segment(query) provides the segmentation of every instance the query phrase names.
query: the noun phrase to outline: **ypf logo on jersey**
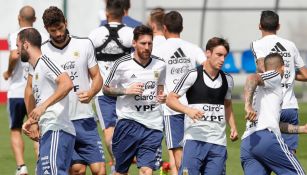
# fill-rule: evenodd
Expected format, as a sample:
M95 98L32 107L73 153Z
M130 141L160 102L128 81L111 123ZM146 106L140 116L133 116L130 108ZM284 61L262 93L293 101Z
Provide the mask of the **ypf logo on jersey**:
M224 106L222 105L216 105L206 104L201 108L203 108L204 114L202 118L202 121L208 121L221 122L225 121L225 117Z
M279 42L278 41L272 49L271 48L271 53L277 53L275 52L279 53L282 57L291 57L290 51L289 53L284 46Z

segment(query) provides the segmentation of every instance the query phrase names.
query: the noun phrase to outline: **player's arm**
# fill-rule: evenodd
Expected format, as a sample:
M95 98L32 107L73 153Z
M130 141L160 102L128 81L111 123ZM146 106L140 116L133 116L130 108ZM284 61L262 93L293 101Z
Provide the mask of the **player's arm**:
M194 109L185 105L184 105L179 101L180 95L177 94L173 92L170 92L167 97L166 100L166 102L167 106L176 111L182 113L187 114L190 118L194 120L194 121L197 120L201 119L203 116L204 112L201 111L197 109Z
M307 134L307 124L300 126L302 125L294 125L287 123L280 122L279 125L281 132L285 133L294 134Z
M252 74L247 77L244 88L244 92L245 108L246 115L245 118L246 119L250 121L254 121L256 118L256 113L252 107L254 93L258 85L263 86L264 84L263 80L259 74Z
M160 103L165 103L166 102L166 98L167 96L168 95L164 94L164 85L158 85L157 90L157 101Z
M55 80L57 85L57 87L54 93L45 101L40 105L35 108L30 114L29 117L35 120L36 121L38 121L40 117L45 111L48 107L56 103L65 97L70 91L73 87L73 84L68 74L66 72L64 73L59 74Z
M304 67L302 67L296 72L296 76L295 79L299 81L305 81L306 83L307 79L307 69L304 65Z
M8 66L8 68L3 74L4 79L7 80L10 78L16 65L16 62L17 64L19 58L19 54L18 54L17 50L13 50L11 51L10 52Z
M104 85L103 88L103 93L110 96L114 96L131 95L141 95L143 93L144 89L144 84L142 83L136 82L138 83L132 83L129 87L125 88L121 87L112 87L108 85Z
M89 103L94 96L102 89L103 79L100 73L98 65L97 64L93 67L88 69L89 73L89 74L92 80L91 86L89 90L87 91L81 91L77 93L78 97L80 102L85 103Z
M26 107L27 112L28 116L35 107L35 100L33 95L32 86L32 75L30 74L28 74L27 83L25 89L24 95L24 99Z
M258 73L262 73L265 72L264 65L264 58L258 58L256 62L257 67L257 71Z
M224 102L225 110L226 120L228 124L230 127L230 138L232 141L236 141L238 139L238 135L235 119L233 110L232 105L232 101L227 99Z

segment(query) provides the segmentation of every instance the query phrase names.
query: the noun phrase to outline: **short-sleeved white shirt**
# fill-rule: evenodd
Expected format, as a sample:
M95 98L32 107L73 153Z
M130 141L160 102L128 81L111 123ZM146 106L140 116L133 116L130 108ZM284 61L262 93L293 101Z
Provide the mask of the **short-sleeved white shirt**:
M143 66L136 61L133 57L133 53L132 53L116 61L108 77L105 82L106 86L123 88L127 88L133 83L139 82L144 84L144 91L142 95L123 95L117 97L116 108L116 112L119 119L126 119L133 120L144 125L149 128L158 130L163 131L163 115L160 106L162 106L158 103L156 98L157 94L157 89L158 85L164 85L165 79L165 68L166 66L164 61L158 57L152 56L150 61L148 65Z
M241 138L243 139L255 132L261 130L268 129L279 135L280 135L279 120L280 122L280 114L283 96L282 87L279 85L282 80L281 76L278 72L274 71L269 71L264 73L260 74L264 82L264 86L258 86L254 96L253 103L253 108L257 114L257 120L254 122L247 121L246 126L246 130Z
M70 36L70 41L63 48L59 48L52 44L50 40L46 41L42 46L42 50L43 54L50 55L50 59L62 67L69 75L74 84L74 88L70 91L69 95L70 107L70 113L69 113L71 120L76 120L86 118L90 118L94 116L94 112L92 108L92 103L81 103L78 99L77 92L89 90L91 85L91 81L89 73L89 69L97 65L93 46L91 41L87 38L81 38L73 36Z
M282 109L293 108L298 108L298 104L293 89L294 85L295 75L296 69L299 69L305 65L302 58L299 53L299 52L294 43L290 41L277 36L278 35L269 35L253 42L251 46L253 52L256 59L263 58L268 54L277 52L282 55L284 62L285 66L284 75L281 84L282 84L284 97L283 98L283 104Z
M51 96L56 91L57 87L56 78L64 72L64 70L45 55L44 55L39 58L34 68L31 65L29 74L32 75L32 89L35 101L35 107L39 106ZM75 136L75 130L73 125L69 118L69 101L68 96L66 96L56 103L48 107L41 117L40 116L39 124L41 135L44 135L49 129L54 131L58 130L62 130L71 134Z
M211 104L205 103L207 104L188 104L188 106L193 108L198 109L204 112L204 117L208 119L200 120L194 122L189 116L185 115L184 128L184 141L189 140L195 140L200 141L226 146L226 122L225 109L224 105L216 104ZM193 85L197 79L197 69L192 69L185 74L180 81L176 86L173 91L175 93L181 96L183 96ZM204 83L209 87L214 89L222 87L222 78L220 73L214 80L205 73L203 74ZM228 86L227 92L225 98L225 99L231 100L231 94L234 84L233 79L230 75L225 73L226 78ZM211 118L213 121L210 120L210 116L222 116L219 118Z
M183 40L179 38L168 38L164 43L157 47L155 52L152 52L152 54L161 58L165 60L166 64L167 64L166 69L165 93L171 92L179 81L182 76L191 69L195 68L197 64L202 64L206 59L204 52L197 46L193 44ZM164 109L164 115L172 115L179 114L178 112L174 111L166 106ZM183 96L179 99L182 103L187 104L185 96Z
M102 45L108 38L109 34L109 30L104 26L100 26L100 27L95 29L90 33L89 37L92 41L95 48L96 48ZM118 31L119 41L124 46L128 48L132 47L133 33L133 28L126 26L124 26ZM103 78L104 81L107 77L114 63L114 61L98 61L100 72ZM117 45L115 41L110 41L107 45L102 52L103 53L108 53L115 54L120 53L123 51L121 49L117 47ZM108 23L111 27L115 27L121 24L122 23L113 22ZM96 95L98 96L103 95L103 94L102 90Z

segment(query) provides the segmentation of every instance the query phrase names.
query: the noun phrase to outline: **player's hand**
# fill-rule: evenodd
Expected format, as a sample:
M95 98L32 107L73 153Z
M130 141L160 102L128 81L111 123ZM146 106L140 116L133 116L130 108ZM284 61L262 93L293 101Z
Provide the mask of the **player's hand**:
M139 83L132 83L127 89L126 87L125 94L128 95L141 95L143 93L144 89L144 85L145 84L141 83L137 82Z
M198 119L199 120L203 117L204 113L204 112L197 109L192 108L188 108L186 112L186 113L195 123Z
M32 125L38 122L32 119L33 118L29 118L26 120L27 121L23 123L22 127L22 131L23 131L25 135L29 136L31 132L31 130L30 130Z
M93 96L89 91L80 91L82 92L77 92L77 96L78 96L80 102L83 103L88 103L92 100Z
M31 139L34 141L39 141L40 137L40 133L38 123L35 123L31 125L29 129L30 132L29 137Z
M29 114L29 118L31 118L35 121L38 122L41 115L45 112L46 108L42 105L41 105L39 106L38 106L32 110L33 111Z
M164 91L160 90L159 91L157 97L157 101L162 104L163 103L167 102L166 101L166 99L167 95L162 92Z
M257 118L256 119L257 114L252 107L248 106L244 108L246 109L245 110L246 114L245 119L251 121L252 122L256 120Z
M3 78L6 80L8 80L11 76L11 74L7 71L6 70L3 74Z
M307 134L307 124L306 124L302 126L303 130L302 129L302 133Z
M236 128L231 128L230 131L230 140L233 141L234 141L238 140L238 133Z

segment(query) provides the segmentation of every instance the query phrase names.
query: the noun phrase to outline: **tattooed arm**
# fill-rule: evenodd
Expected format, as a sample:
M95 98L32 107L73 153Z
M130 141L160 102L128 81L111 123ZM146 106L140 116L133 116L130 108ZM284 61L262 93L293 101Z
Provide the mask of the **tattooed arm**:
M246 114L245 119L249 120L250 121L255 121L256 117L256 113L252 107L254 93L258 85L264 85L264 83L260 75L258 74L255 74L248 76L246 81L245 83L244 90L245 108Z
M306 134L307 132L307 124L303 125L304 126L300 125L294 125L287 123L280 122L279 125L281 132L285 133L294 134Z
M142 94L144 90L143 85L144 87L143 83L134 83L129 86L130 87L125 88L105 86L103 86L103 93L106 95L113 96L130 95L140 95Z

